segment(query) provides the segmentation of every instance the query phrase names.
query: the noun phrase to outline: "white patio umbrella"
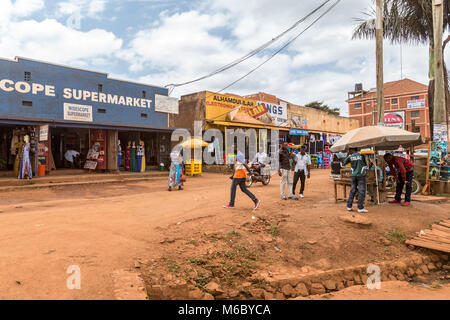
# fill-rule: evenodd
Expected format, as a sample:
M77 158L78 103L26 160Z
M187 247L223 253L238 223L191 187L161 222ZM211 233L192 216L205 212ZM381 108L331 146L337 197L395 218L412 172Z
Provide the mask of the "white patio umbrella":
M400 145L405 146L413 146L423 144L424 140L419 133L414 133L401 129L393 127L377 126L366 126L348 132L330 148L331 152L340 152L348 150L350 148L367 148L372 147L379 150L384 150L397 149Z

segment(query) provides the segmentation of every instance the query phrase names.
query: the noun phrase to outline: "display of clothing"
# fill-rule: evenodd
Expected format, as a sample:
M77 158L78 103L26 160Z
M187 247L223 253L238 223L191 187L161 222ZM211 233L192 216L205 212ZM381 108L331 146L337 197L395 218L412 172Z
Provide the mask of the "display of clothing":
M137 163L136 152L136 148L134 145L131 149L131 156L130 160L131 170L132 172L136 172L137 170Z
M25 143L20 141L16 143L15 147L15 151L16 157L14 163L14 174L17 178L19 176L19 172L21 163L21 156L24 144Z
M32 168L30 158L30 149L31 151L30 143L26 143L23 147L21 152L20 168L18 176L18 179L27 179L25 178L31 179L33 175L32 174Z
M126 147L125 158L125 169L126 171L130 171L131 169L131 147L129 146Z
M137 165L136 172L143 172L142 169L143 161L142 161L145 154L145 150L143 146L141 145L140 144L137 148L136 155L136 159Z
M118 145L118 160L117 158L118 163L118 167L120 167L122 163L122 149L120 143Z

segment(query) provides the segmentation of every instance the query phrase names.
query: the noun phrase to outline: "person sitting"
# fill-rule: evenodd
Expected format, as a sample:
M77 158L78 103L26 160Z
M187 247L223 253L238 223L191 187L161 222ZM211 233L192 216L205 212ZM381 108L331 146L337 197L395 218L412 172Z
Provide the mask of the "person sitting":
M405 158L399 156L395 156L390 153L385 153L384 158L388 165L392 174L395 178L397 182L395 199L388 202L392 204L401 203L401 197L404 185L406 184L405 200L402 206L409 206L411 201L412 186L412 182L414 175L414 164L409 160Z
M79 158L80 154L78 151L74 150L67 150L64 157L66 161L66 167L67 165L71 168L75 168L78 163L79 166Z

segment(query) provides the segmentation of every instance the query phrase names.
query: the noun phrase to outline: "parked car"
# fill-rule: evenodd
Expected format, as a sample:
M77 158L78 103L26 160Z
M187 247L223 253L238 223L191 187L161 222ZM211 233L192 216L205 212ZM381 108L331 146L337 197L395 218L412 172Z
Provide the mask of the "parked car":
M418 149L414 151L414 156L417 157L428 157L428 149Z

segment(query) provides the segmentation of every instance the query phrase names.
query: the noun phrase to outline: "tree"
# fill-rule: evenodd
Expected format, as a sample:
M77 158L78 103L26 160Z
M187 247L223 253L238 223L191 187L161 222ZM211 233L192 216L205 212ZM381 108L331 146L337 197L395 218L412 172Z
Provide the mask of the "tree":
M324 104L323 100L322 102L317 101L313 101L305 105L305 107L313 108L327 112L332 115L336 115L339 116L340 114L340 109L338 108L332 108L325 104Z
M383 27L384 33L384 37L392 43L429 44L430 48L434 48L433 37L433 25L432 4L432 0L384 0L384 7L383 16L384 22ZM369 19L356 19L360 23L353 34L353 39L375 39L375 9L372 7L367 15ZM430 116L430 136L433 137L433 116L434 94L434 80L430 78L428 90L428 101ZM444 8L444 34L446 30L450 31L449 0L443 0ZM446 84L446 99L447 119L450 114L448 78L448 72L444 61L444 77ZM450 34L443 42L443 52L450 39Z

